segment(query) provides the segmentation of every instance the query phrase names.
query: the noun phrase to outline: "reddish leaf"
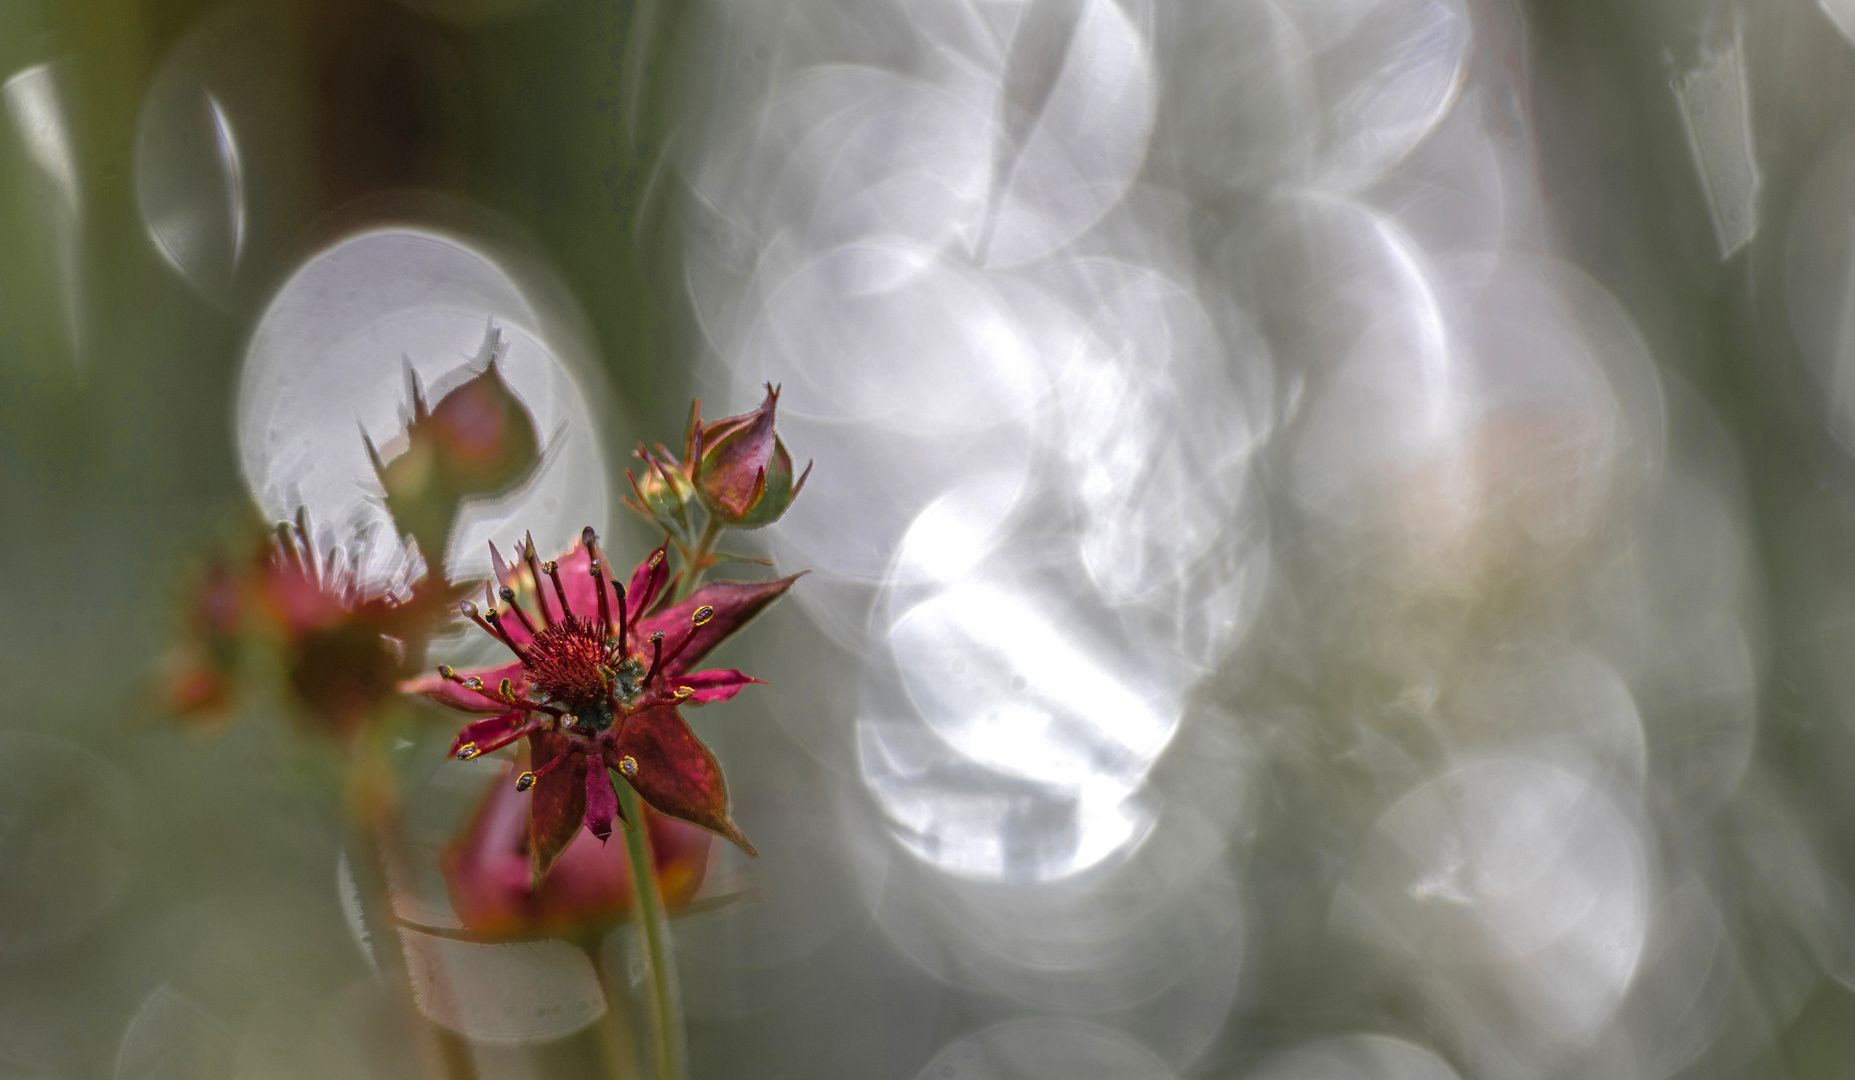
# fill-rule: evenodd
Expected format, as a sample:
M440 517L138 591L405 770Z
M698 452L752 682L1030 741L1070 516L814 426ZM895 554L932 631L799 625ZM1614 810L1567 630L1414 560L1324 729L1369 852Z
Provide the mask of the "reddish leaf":
M698 589L686 599L643 621L639 627L640 641L656 630L665 631L667 643L679 641L691 625L691 615L702 607L713 607L713 616L695 630L694 635L677 657L678 670L684 670L696 664L719 643L744 625L769 604L787 591L802 574L774 580L754 582L732 581L713 582Z
M695 737L674 707L665 705L641 710L627 717L615 747L606 752L607 763L625 777L645 801L660 812L705 827L733 841L751 855L756 853L729 816L726 788L721 768L711 752Z
M532 792L530 822L530 846L535 878L540 878L581 827L586 811L586 758L584 749L568 736L556 732L538 731L529 735L532 766L538 777ZM554 764L554 758L568 754L567 760Z
M682 700L683 704L696 705L730 700L745 685L765 682L733 669L715 669L706 671L685 673L674 676L672 681L678 693L685 687L695 692Z
M400 683L400 690L421 693L437 703L465 712L488 713L505 711L508 706L482 693L470 690L455 682L434 673ZM526 681L521 663L517 661L500 667L457 672L460 678L478 677L485 687L491 689L498 687L503 679L510 679L518 697L526 691Z
M616 795L603 762L589 759L586 775L586 806L583 820L586 827L592 834L603 842L611 836L613 819L621 814Z
M512 742L523 725L523 713L513 712L473 722L465 726L454 740L448 755L455 757L459 749L467 743L476 745L478 753L488 753Z

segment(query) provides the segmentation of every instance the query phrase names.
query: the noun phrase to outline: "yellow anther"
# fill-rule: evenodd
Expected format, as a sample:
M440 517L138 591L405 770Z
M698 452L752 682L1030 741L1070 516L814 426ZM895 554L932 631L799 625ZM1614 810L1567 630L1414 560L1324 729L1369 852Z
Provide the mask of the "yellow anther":
M542 568L543 572L551 576L557 572L558 568L557 561L550 560L543 563Z
M617 678L616 672L611 668L605 665L595 665L595 670L605 684L609 685L615 682Z
M463 684L466 688L474 691L478 691L482 689L484 685L481 678L476 676L472 676L464 680Z
M531 771L525 771L518 776L516 783L516 790L519 792L524 792L530 789L536 781L536 774Z
M470 760L479 755L480 751L477 745L473 742L468 742L459 747L456 753L456 757L460 760Z
M448 680L454 680L456 677L456 670L449 665L442 664L438 666L437 671L441 678Z
M599 561L595 559L589 561L589 574L594 577L599 577L602 571L602 567Z
M638 771L638 763L634 757L628 755L621 758L619 764L619 768L622 773L628 777L637 775Z
M677 699L681 700L692 696L695 692L693 688L685 685L676 687L674 692Z
M662 563L664 556L664 552L660 550L652 553L648 561L648 566L654 568Z
M500 681L498 688L499 695L505 698L514 698L512 679L505 678Z
M693 624L697 626L703 625L712 619L715 613L712 606L704 605L693 612L691 618Z
M474 616L478 614L478 607L472 602L466 599L459 602L459 609L465 616Z

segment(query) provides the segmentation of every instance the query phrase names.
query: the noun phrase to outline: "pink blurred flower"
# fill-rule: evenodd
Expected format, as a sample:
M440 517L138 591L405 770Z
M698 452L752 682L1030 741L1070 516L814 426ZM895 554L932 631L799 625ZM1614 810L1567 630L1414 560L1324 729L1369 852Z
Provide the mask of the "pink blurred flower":
M635 901L624 845L603 843L582 827L567 844L544 877L535 882L528 825L532 792L522 792L507 780L491 784L464 834L441 854L441 866L452 904L464 928L487 936L516 937L551 933L578 924L626 917ZM661 815L647 808L644 813L656 875L666 907L672 910L690 901L703 884L714 838L706 829Z

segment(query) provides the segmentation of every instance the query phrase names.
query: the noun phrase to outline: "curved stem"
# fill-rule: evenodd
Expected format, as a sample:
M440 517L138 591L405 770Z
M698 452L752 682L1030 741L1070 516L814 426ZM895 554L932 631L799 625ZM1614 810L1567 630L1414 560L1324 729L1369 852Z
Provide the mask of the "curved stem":
M626 822L625 842L634 890L635 908L647 966L646 995L658 1080L684 1080L686 1073L686 1054L681 1006L673 957L670 953L669 930L652 860L642 801L629 783L620 778L613 784Z

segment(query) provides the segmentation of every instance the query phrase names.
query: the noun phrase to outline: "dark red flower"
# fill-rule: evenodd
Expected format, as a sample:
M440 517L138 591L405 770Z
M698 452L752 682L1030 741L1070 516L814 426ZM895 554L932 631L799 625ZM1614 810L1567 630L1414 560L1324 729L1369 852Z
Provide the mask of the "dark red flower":
M577 924L625 915L632 908L634 895L624 845L598 843L590 833L578 832L557 858L550 873L535 881L528 825L531 793L520 792L509 782L492 783L464 835L442 853L440 864L454 908L464 928L490 936L523 936L546 933ZM714 837L708 831L647 809L645 813L653 867L666 907L673 909L691 900L704 880Z
M665 547L656 548L635 570L627 586L610 577L590 526L580 541L557 561L538 562L531 537L518 550L518 563L508 566L491 546L500 590L486 593L487 610L464 601L464 614L507 645L518 660L504 666L463 673L444 667L406 686L445 705L490 716L467 725L454 741L452 754L468 759L526 738L534 767L516 782L523 791L531 787L530 846L536 874L544 873L583 825L599 839L608 838L619 807L607 770L615 770L656 810L720 834L754 853L729 816L725 784L718 762L685 724L678 707L727 700L754 679L734 670L691 670L707 653L790 587L797 576L762 582L720 581L703 586L681 602L660 604L670 580Z

